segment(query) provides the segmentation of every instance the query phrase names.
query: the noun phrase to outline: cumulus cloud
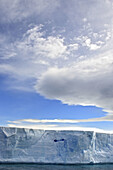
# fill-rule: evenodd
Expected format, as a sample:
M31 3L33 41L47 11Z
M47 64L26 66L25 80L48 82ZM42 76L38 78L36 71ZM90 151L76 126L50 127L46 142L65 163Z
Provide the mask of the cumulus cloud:
M88 40L87 38L85 42L87 47L89 47L90 50L96 50L100 48L102 46L96 45L98 44L93 44L91 43L91 39L88 38Z

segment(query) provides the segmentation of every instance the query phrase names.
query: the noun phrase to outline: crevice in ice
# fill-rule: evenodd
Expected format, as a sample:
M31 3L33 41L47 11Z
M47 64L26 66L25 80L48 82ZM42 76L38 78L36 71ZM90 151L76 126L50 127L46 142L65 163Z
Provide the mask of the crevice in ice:
M96 162L95 158L96 148L96 132L94 131L92 135L91 147L90 152L90 162L96 163L94 162Z
M95 152L96 146L96 132L94 130L92 138L92 144L93 152Z
M8 131L7 132L5 128L2 128L2 131L6 137L10 137L14 135L15 135L15 133L11 133L10 130L8 133ZM8 129L7 129L7 130L8 130Z

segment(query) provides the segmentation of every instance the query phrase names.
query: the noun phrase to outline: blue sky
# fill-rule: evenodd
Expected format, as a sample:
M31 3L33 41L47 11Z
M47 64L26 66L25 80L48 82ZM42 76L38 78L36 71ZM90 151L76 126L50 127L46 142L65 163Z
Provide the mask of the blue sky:
M0 0L0 121L0 126L21 127L29 127L41 129L96 129L113 130L113 77L113 50L112 46L113 42L113 0L85 0L87 1L79 0L37 0Z

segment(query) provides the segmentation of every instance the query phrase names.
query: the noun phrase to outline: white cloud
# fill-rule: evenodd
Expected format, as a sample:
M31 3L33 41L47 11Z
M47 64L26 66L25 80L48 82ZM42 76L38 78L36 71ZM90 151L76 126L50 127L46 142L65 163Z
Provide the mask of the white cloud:
M23 124L20 125L16 124L8 124L8 127L23 128L29 128L38 129L51 130L56 129L56 126L58 125L35 125L31 124L27 125Z
M104 117L97 118L81 119L25 119L10 121L6 121L8 122L7 126L11 127L26 128L42 129L45 130L75 130L88 131L92 131L104 133L106 132L107 133L113 133L113 131L110 131L91 127L83 127L85 126L81 127L80 128L79 123L92 122L104 122L102 121L107 122L105 121L109 122L113 122L113 114L110 114ZM105 128L103 129L108 129L106 128Z
M9 26L13 22L12 26L16 26L13 24L26 18L30 19L31 15L35 21L37 17L41 19L34 23L34 27L26 31L24 35L18 37L14 37L10 40L10 38L6 35L5 39L0 40L2 47L0 50L1 54L0 73L9 75L9 77L13 78L12 87L16 89L24 89L27 84L30 88L26 87L26 89L32 89L44 96L50 99L56 99L68 104L77 105L77 104L86 105L93 105L104 108L107 112L113 113L113 82L112 78L113 72L113 50L112 46L113 42L112 31L112 23L111 19L113 18L111 3L108 3L95 1L93 5L89 0L88 3L81 1L80 2L71 0L65 2L65 8L60 1L54 0L47 0L46 2L43 0L28 0L28 2L19 0L0 0L1 5L0 10L1 22L10 22ZM42 25L45 22L44 18L50 14L54 14L47 21L53 23L50 25ZM54 32L50 27L54 25ZM37 23L41 23L41 25L35 25ZM30 81L34 82L31 84L28 82ZM43 18L39 16L43 14ZM56 7L59 7L57 12ZM21 32L17 31L15 34ZM23 25L21 29L24 29ZM11 29L9 32L13 32ZM10 41L14 39L14 41Z
M96 42L98 43L96 44L91 43L91 39L87 38L85 41L85 45L88 47L89 47L90 50L96 50L100 48L103 43ZM101 45L96 45L99 44Z
M50 1L52 0L26 0L28 1L24 0L0 0L0 10L1 22L13 22L11 21L15 22L20 21L23 19L33 16L38 17L36 16L41 14L45 15L46 18L47 16L48 15L52 14L52 13L59 5L58 1L54 0Z
M47 119L40 119L42 120L38 119L21 119L23 120L13 121L7 121L10 123L17 123L15 124L24 122L33 123L78 123L78 121L76 120L72 120L68 119L70 120L66 119L49 119L51 120Z
M8 74L12 77L17 79L18 80L25 80L31 78L37 79L38 77L52 65L56 65L62 60L64 61L69 53L69 50L67 50L68 46L64 44L64 38L57 36L46 36L44 31L43 33L42 29L43 25L38 25L40 26L35 26L27 31L20 40L16 41L10 45L10 44L7 43L9 42L3 43L3 47L0 51L2 62L0 65L0 72L3 73Z
M78 50L79 46L80 45L76 43L74 44L69 44L68 49L69 47L69 51L74 51Z
M90 50L96 50L100 48L102 46L98 46L97 44L90 44Z
M50 58L55 59L63 57L64 58L66 54L66 51L67 47L68 46L64 45L64 39L58 36L52 36L44 37L44 32L40 31L41 27L44 27L42 26L35 26L35 27L27 31L27 32L24 36L22 41L16 43L16 47L21 51L22 50L23 52L28 54L28 52L32 54L33 56L30 57L34 57L35 55L35 61L40 59L41 58Z
M112 45L112 39L107 43L103 45L101 41L95 41L103 46L96 56L94 53L89 56L86 52L85 57L81 57L81 55L75 54L83 48L78 41L67 43L64 37L58 36L47 35L46 32L42 31L43 25L33 27L26 32L20 40L16 41L11 45L12 49L11 52L8 50L10 57L8 58L4 55L5 58L0 65L0 72L3 73L8 74L16 80L17 80L17 83L12 82L12 87L16 89L25 89L25 85L31 86L33 87L26 87L26 89L32 89L49 99L56 99L70 105L93 105L104 108L107 111L113 112L113 107L112 103L113 99L113 94L112 83L113 85L112 76L113 72L112 65L113 61L112 52L113 54ZM98 47L91 43L91 39L86 36L81 37L86 44L86 45L93 49ZM28 80L32 80L34 83L28 83ZM6 43L9 50L10 44L8 47L8 43ZM14 55L10 55L12 52L12 50ZM78 37L80 40L81 41L80 37Z
M56 131L61 130L65 130L70 131L68 130L73 130L77 131L75 130L84 131L93 131L101 133L108 133L112 134L113 132L113 131L109 130L110 131L101 129L98 128L86 127L81 127L74 125L72 125L68 124L68 125L64 123L65 124L36 124L35 122L35 124L28 122L30 123L26 124L23 122L20 123L12 121L12 123L7 125L8 127L23 128L36 129L51 130L58 130Z
M82 119L24 119L13 121L7 121L8 123L15 124L15 125L18 124L26 123L30 124L28 123L33 123L39 125L45 124L46 125L47 123L47 126L49 122L50 125L54 124L52 125L56 125L58 126L59 124L64 126L66 124L73 124L85 122L104 122L102 121L112 122L113 120L113 115L111 114L108 115L103 117L96 118Z
M87 44L85 45L89 47L91 43L91 41L88 37L88 39L86 39L85 43Z
M91 58L85 58L85 60L79 61L72 64L71 67L58 68L54 68L50 69L40 77L36 86L35 87L38 93L39 93L47 98L52 99L56 99L62 101L62 103L65 103L71 105L94 105L98 107L104 108L106 111L113 112L113 81L112 77L113 71L112 65L113 61L112 51L113 53L113 51L110 46L106 51L106 49L102 52L96 56L92 56Z
M87 22L87 18L83 18L83 22Z

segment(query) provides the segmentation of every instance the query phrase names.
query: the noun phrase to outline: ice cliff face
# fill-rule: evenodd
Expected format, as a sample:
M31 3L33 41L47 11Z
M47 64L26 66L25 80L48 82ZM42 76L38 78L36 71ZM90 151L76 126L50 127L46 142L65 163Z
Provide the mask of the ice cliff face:
M108 134L91 132L83 131L56 131L27 129L21 128L11 128L1 127L0 130L0 162L34 162L38 163L42 162L47 163L89 163L91 162L96 163L109 162L113 162L113 134Z

